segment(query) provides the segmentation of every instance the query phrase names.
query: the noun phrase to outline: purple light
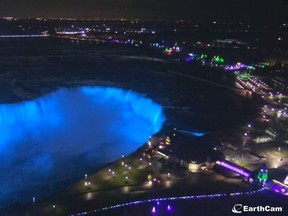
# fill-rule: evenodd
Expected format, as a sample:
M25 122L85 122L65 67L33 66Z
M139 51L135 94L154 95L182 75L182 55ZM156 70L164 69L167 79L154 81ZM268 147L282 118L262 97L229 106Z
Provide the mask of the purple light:
M238 63L237 64L233 66L232 65L228 65L224 68L227 70L238 70L242 68L246 68L250 67L244 64Z
M243 176L248 177L251 175L250 173L246 172L243 170L239 168L235 167L234 166L229 164L222 161L217 161L216 164L220 165L230 170L239 174Z
M276 192L279 192L281 190L281 186L277 184L275 184L272 186L272 190Z
M185 61L188 62L192 62L190 61L194 60L194 57L185 57Z
M252 191L244 192L238 192L227 194L228 193L218 194L196 195L188 196L171 197L157 198L144 200L140 200L127 203L119 204L112 206L106 207L99 209L94 210L87 212L87 211L74 214L70 215L71 216L79 216L83 215L92 214L96 212L104 211L118 208L136 205L142 204L155 202L162 201L186 200L197 199L203 199L224 197L231 196L238 196L251 195L267 190L264 188L260 188L262 189ZM152 213L156 213L156 209L154 206L152 209ZM168 210L169 206L168 204L167 209ZM172 210L172 208L170 205L170 209Z
M167 206L167 211L171 211L172 209L170 205Z

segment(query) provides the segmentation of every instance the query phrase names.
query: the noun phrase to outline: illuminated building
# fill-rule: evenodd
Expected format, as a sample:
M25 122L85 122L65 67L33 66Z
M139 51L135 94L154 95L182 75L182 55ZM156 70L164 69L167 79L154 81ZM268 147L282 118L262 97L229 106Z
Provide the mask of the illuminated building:
M267 181L268 177L268 171L266 167L264 166L258 171L257 178L258 182L263 184Z
M211 169L214 167L210 161L210 151L207 143L209 143L208 139L202 133L198 133L192 132L188 135L187 133L180 133L172 132L176 135L168 139L171 140L171 144L166 146L165 148L159 148L156 153L158 154L167 160L172 163L178 164L192 172L197 172L202 171L207 169Z

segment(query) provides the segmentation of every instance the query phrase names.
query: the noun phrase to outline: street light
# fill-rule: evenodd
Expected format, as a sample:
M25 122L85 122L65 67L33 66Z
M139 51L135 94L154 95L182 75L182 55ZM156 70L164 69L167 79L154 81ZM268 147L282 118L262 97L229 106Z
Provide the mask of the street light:
M84 185L86 186L91 185L91 182L89 182L85 181Z

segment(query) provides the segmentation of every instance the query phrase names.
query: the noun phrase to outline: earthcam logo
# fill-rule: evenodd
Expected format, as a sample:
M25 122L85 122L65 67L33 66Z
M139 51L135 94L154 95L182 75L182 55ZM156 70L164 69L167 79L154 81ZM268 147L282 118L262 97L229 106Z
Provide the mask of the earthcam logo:
M232 212L238 214L242 213L242 211L243 205L241 204L235 204L232 209Z
M232 212L236 214L240 214L245 212L281 212L283 211L283 207L279 207L265 206L259 206L253 207L245 205L239 204L235 204L232 209Z

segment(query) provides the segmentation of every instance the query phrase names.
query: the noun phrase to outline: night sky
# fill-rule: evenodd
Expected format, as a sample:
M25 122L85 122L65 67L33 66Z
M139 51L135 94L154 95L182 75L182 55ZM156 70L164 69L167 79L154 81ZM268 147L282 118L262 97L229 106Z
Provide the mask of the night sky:
M29 17L61 17L84 18L123 18L160 19L216 19L231 20L267 21L283 21L288 20L288 0L199 0L0 0L0 16Z

